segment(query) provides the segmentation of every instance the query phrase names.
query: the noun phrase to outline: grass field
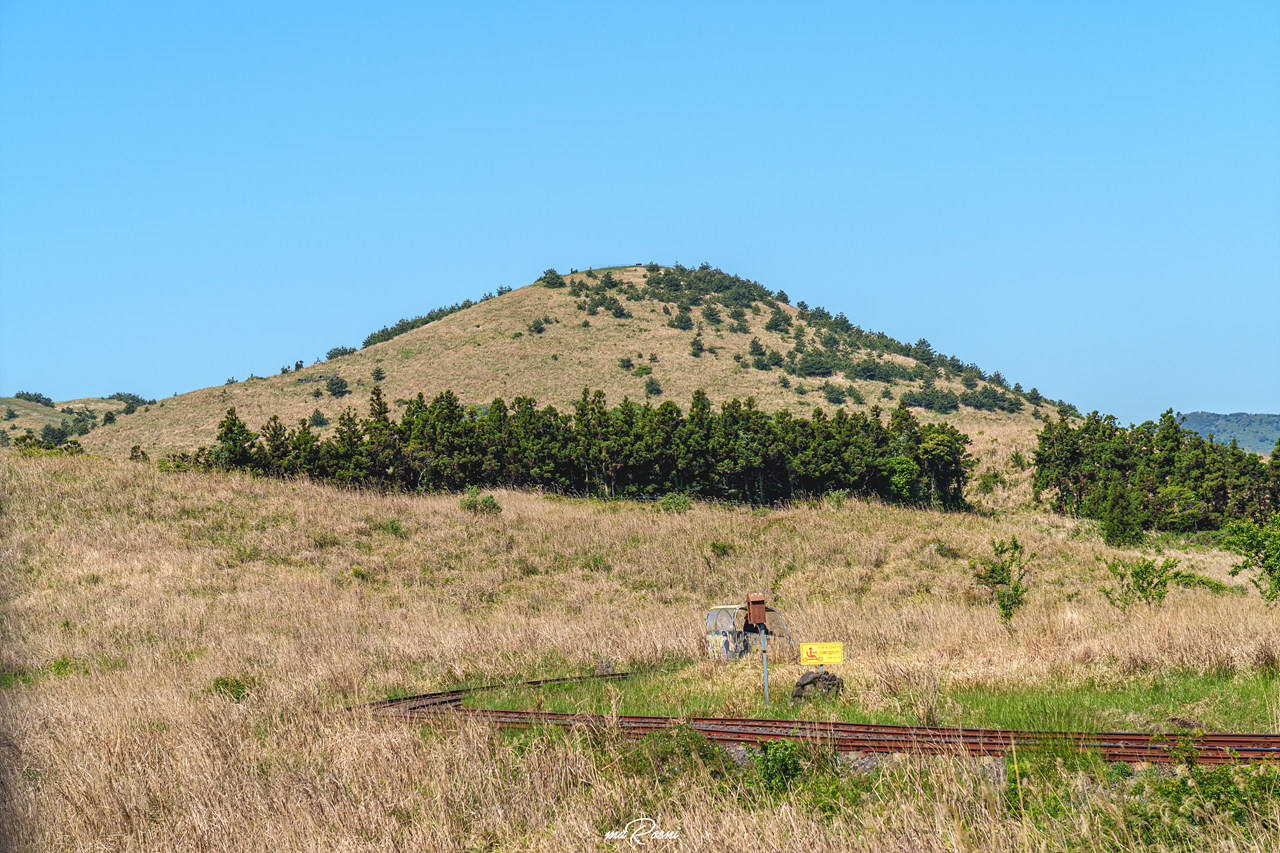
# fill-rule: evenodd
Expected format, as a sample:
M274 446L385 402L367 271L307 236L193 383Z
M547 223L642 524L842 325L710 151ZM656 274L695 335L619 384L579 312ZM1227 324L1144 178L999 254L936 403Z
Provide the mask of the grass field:
M1050 758L1017 766L1014 788L979 762L911 758L859 775L832 770L821 755L801 755L794 774L782 754L741 771L685 742L635 744L602 735L539 733L511 736L480 725L409 725L341 711L347 704L483 681L590 672L605 658L617 668L674 669L596 696L550 693L541 701L743 715L760 711L756 669L701 660L705 607L760 589L785 613L796 638L845 643L844 698L804 713L896 721L977 721L1043 727L1159 729L1175 718L1224 729L1280 729L1280 620L1252 592L1246 596L1175 590L1162 609L1118 613L1098 593L1106 549L1090 524L1015 508L952 516L848 500L773 510L702 506L674 515L654 507L495 492L502 513L479 517L460 509L457 496L388 495L234 476L162 475L151 465L99 459L6 457L0 463L0 837L15 850L542 850L631 849L604 834L643 816L681 836L653 850L953 850L1274 849L1279 807L1272 777L1230 782L1245 793L1240 815L1171 810L1168 824L1131 810L1169 802L1168 781ZM1014 535L1036 553L1030 601L1006 629L970 578L967 562L990 553L989 539ZM1230 559L1201 545L1165 546L1186 568L1226 581ZM782 693L800 672L798 665L780 658L770 672Z

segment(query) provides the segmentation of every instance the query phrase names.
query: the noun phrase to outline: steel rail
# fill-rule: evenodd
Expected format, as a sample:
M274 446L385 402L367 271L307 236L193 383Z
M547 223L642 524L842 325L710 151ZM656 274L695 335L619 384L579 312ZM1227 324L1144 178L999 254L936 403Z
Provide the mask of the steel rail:
M832 721L743 718L719 718L597 714L473 708L462 705L468 694L506 688L539 687L628 678L632 672L528 681L514 684L491 684L379 701L347 709L406 719L441 719L450 715L491 722L505 727L526 728L541 726L604 728L614 726L629 737L638 737L684 724L717 743L748 745L764 740L785 739L825 743L840 752L958 754L998 756L1021 747L1054 746L1096 751L1105 760L1126 762L1177 763L1189 760L1209 764L1237 761L1280 760L1280 734L1097 732L1038 731L855 723Z

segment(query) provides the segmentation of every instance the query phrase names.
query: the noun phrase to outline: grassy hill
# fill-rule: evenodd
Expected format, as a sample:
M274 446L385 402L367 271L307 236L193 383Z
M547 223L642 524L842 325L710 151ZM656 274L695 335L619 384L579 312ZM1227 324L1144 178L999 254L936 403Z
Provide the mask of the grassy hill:
M45 426L60 426L73 423L78 415L92 424L101 424L103 418L108 412L118 414L125 408L125 403L119 400L96 397L89 397L57 402L52 406L47 406L24 399L13 397L0 397L0 429L7 433L11 439L28 432L40 434ZM7 417L10 411L14 417Z
M568 274L565 287L551 288L535 284L507 292L353 353L282 374L198 390L160 401L80 439L87 449L115 456L126 455L134 444L153 455L213 443L218 422L232 405L253 429L275 413L290 423L318 411L332 422L347 405L364 412L376 369L386 375L380 382L388 402L451 389L466 403L483 407L497 397L530 396L563 409L574 404L585 386L605 391L611 404L630 399L673 400L685 410L694 391L702 387L715 403L753 396L766 412L785 408L805 416L815 407L865 409L875 404L891 408L903 393L927 388L964 394L964 377L953 370L924 371L915 358L885 349L883 336L869 336L860 346L849 333L836 340L815 315L806 320L806 308L756 297L736 322L726 315L712 323L695 299L689 330L671 327L679 301L641 296L650 270L638 267L611 268L619 313L588 304L597 301L582 287L598 287L605 270ZM859 360L862 370L889 380L852 379L839 373L821 377L789 376L781 366L753 367L752 340L763 350L791 355L793 350ZM1037 425L1032 413L1049 409L1027 404L1018 414L961 407L944 418L968 432L1013 431L1022 446ZM325 389L333 376L345 380L351 393L337 398ZM768 330L776 306L787 321L784 330ZM995 385L969 377L968 383L979 390ZM695 335L704 349L693 355ZM926 420L940 417L920 410Z
M1206 437L1212 434L1216 442L1225 444L1234 439L1242 449L1265 456L1271 453L1280 437L1280 414L1257 414L1243 413L1221 414L1209 412L1191 412L1184 416L1183 427L1194 431Z

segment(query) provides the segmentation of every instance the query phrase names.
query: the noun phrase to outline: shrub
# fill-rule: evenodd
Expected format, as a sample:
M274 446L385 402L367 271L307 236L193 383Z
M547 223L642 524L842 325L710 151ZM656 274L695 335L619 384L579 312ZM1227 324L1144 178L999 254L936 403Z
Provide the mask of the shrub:
M347 381L339 376L335 375L328 380L326 384L326 389L333 397L342 397L349 393Z
M329 424L329 420L317 407L311 415L309 419L310 426L317 427L322 427Z
M545 330L545 324L541 318L535 318L532 322L528 324L527 329L530 333L537 334L542 334Z
M145 451L141 449L140 445L135 444L131 448L129 459L134 462L145 463L149 462L149 456Z
M1186 588L1203 587L1215 591L1225 591L1225 585L1193 573L1176 571L1179 560L1166 558L1158 567L1154 560L1140 558L1130 561L1115 556L1107 565L1108 571L1116 581L1116 587L1103 587L1099 589L1110 603L1123 612L1136 603L1145 604L1154 609L1161 607L1171 584Z
M8 431L0 431L0 447L9 447L11 440L9 436Z
M461 509L477 515L488 515L500 513L501 507L492 495L482 495L478 487L470 486L466 491L459 504Z
M330 360L352 354L356 352L355 348L343 346L339 346L330 349L326 354L326 360Z
M978 491L987 494L992 493L996 485L1006 485L1006 479L999 471L989 470L982 473L978 479L977 486Z
M1252 520L1229 523L1224 529L1225 537L1221 547L1245 558L1230 571L1233 577L1246 570L1254 571L1254 575L1250 580L1266 601L1280 601L1280 512L1273 514L1265 525L1259 525ZM1271 465L1275 465L1276 457L1273 453Z
M565 280L553 267L546 270L538 280L544 287L551 288L562 288L566 286Z
M619 358L618 362L621 369L625 371L631 371L634 367L634 362L629 356Z
M5 411L4 419L7 421L16 419L18 416L16 411L12 407L6 406Z
M50 408L54 408L54 403L48 396L35 392L19 391L14 394L15 398L20 399Z
M846 401L846 396L844 390L826 381L820 389L828 402L833 405L843 405Z
M696 335L692 341L690 347L690 354L697 359L705 350L704 344L700 335Z
M1024 555L1024 548L1014 535L1009 541L991 539L993 556L977 562L969 562L976 583L987 588L1003 622L1007 625L1013 616L1025 603L1027 588L1023 583L1027 573L1027 567L1037 554Z
M755 769L764 788L773 793L780 793L790 787L801 774L802 766L803 746L801 742L792 740L770 740L759 742L760 751L755 760Z
M380 382L384 380L386 376L384 369L379 366L375 366L371 372L371 378L376 382Z
M669 493L664 495L659 504L660 509L665 512L680 513L684 513L693 507L693 501L689 496L677 493Z
M650 365L646 364L635 368L633 375L640 377L647 376L653 373L653 369Z
M668 324L670 327L685 331L692 330L694 324L690 313L686 310L681 310L674 314Z
M662 394L662 388L659 381L656 377L650 376L646 379L645 386L645 392L647 396L657 396Z

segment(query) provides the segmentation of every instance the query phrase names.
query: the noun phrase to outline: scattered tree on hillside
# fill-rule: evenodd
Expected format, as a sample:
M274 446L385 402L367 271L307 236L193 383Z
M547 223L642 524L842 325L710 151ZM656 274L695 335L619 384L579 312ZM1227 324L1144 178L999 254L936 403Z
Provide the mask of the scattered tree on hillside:
M13 395L16 399L20 399L50 408L54 408L54 401L46 395L36 392L18 391Z

